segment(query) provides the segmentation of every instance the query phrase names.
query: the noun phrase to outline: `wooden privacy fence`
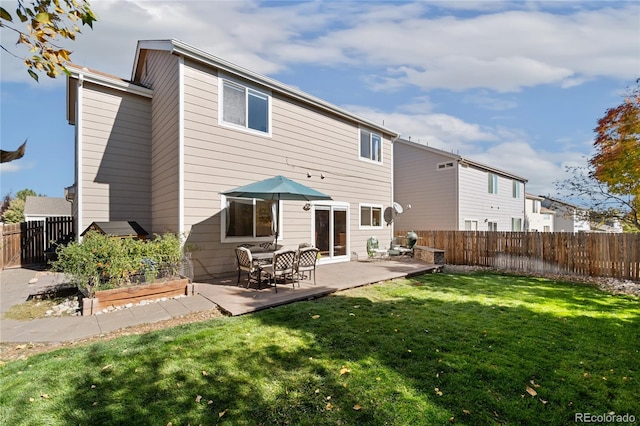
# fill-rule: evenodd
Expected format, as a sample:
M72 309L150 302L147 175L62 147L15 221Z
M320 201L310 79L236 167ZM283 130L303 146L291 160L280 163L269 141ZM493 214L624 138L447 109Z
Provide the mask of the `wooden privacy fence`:
M0 264L1 269L23 266L45 264L46 260L45 252L52 246L54 242L72 237L74 230L74 222L72 217L52 217L42 221L33 221L14 224L5 224L0 226L0 245L1 249Z
M640 234L566 233L459 231L415 231L419 238L416 244L445 250L445 260L447 264L484 266L535 273L555 273L617 278L640 281ZM403 236L409 231L397 230L394 235Z

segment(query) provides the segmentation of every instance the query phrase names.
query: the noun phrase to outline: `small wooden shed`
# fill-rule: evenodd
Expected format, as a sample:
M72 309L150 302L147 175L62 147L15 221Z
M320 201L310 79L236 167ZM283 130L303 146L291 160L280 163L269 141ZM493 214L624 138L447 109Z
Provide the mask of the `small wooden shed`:
M106 222L93 222L82 232L81 237L91 230L97 231L106 235L123 238L145 239L150 235L147 231L135 221L110 221Z

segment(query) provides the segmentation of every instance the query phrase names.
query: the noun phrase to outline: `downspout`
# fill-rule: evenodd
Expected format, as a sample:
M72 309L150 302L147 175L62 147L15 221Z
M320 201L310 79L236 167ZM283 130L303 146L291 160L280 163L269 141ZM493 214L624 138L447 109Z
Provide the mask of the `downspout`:
M460 158L456 163L456 169L454 187L455 185L455 216L454 214L455 224L456 224L454 230L456 231L461 230L459 216L460 218L460 198L459 200L460 194L459 182L460 166ZM461 229L464 230L464 228Z
M184 211L185 210L184 191L184 120L185 116L184 111L184 58L180 55L178 62L179 73L178 74L178 104L178 176L178 227L177 232L183 245L186 239L185 234Z
M522 227L521 231L524 232L529 232L529 225L525 225L527 221L527 182L525 181L526 182L522 182ZM542 206L539 207L542 208Z
M390 205L393 210L393 204L395 200L395 176L394 149L394 145L396 141L400 138L399 134L390 141L391 150L390 148L391 164L391 196ZM395 234L395 219L391 224L391 233L389 241L393 241Z
M75 128L76 150L76 174L75 178L77 187L76 191L77 215L77 221L76 225L77 229L76 234L76 239L79 243L81 240L80 234L84 228L83 219L83 182L82 178L83 170L83 88L84 78L82 73L79 73L77 82L76 105L76 123Z

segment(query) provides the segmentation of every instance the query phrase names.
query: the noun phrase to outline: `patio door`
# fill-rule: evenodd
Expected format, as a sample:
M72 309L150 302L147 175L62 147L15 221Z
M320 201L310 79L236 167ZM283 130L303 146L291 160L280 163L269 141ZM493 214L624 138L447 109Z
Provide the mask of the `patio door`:
M348 259L348 205L334 205L316 204L314 207L314 236L315 246L319 249L322 256L321 262L325 262L335 260L343 260Z

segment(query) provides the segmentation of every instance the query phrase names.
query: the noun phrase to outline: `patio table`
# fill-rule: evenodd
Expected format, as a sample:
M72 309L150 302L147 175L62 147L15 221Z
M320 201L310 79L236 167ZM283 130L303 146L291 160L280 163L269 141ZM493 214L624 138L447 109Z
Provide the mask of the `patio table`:
M252 252L252 256L254 260L255 259L260 263L265 263L265 261L270 261L273 257L274 251L255 251L257 252Z
M266 264L270 264L273 257L274 251L266 251L258 250L254 252L252 250L252 258L256 260L258 264L259 287L261 288L262 282L262 266Z

